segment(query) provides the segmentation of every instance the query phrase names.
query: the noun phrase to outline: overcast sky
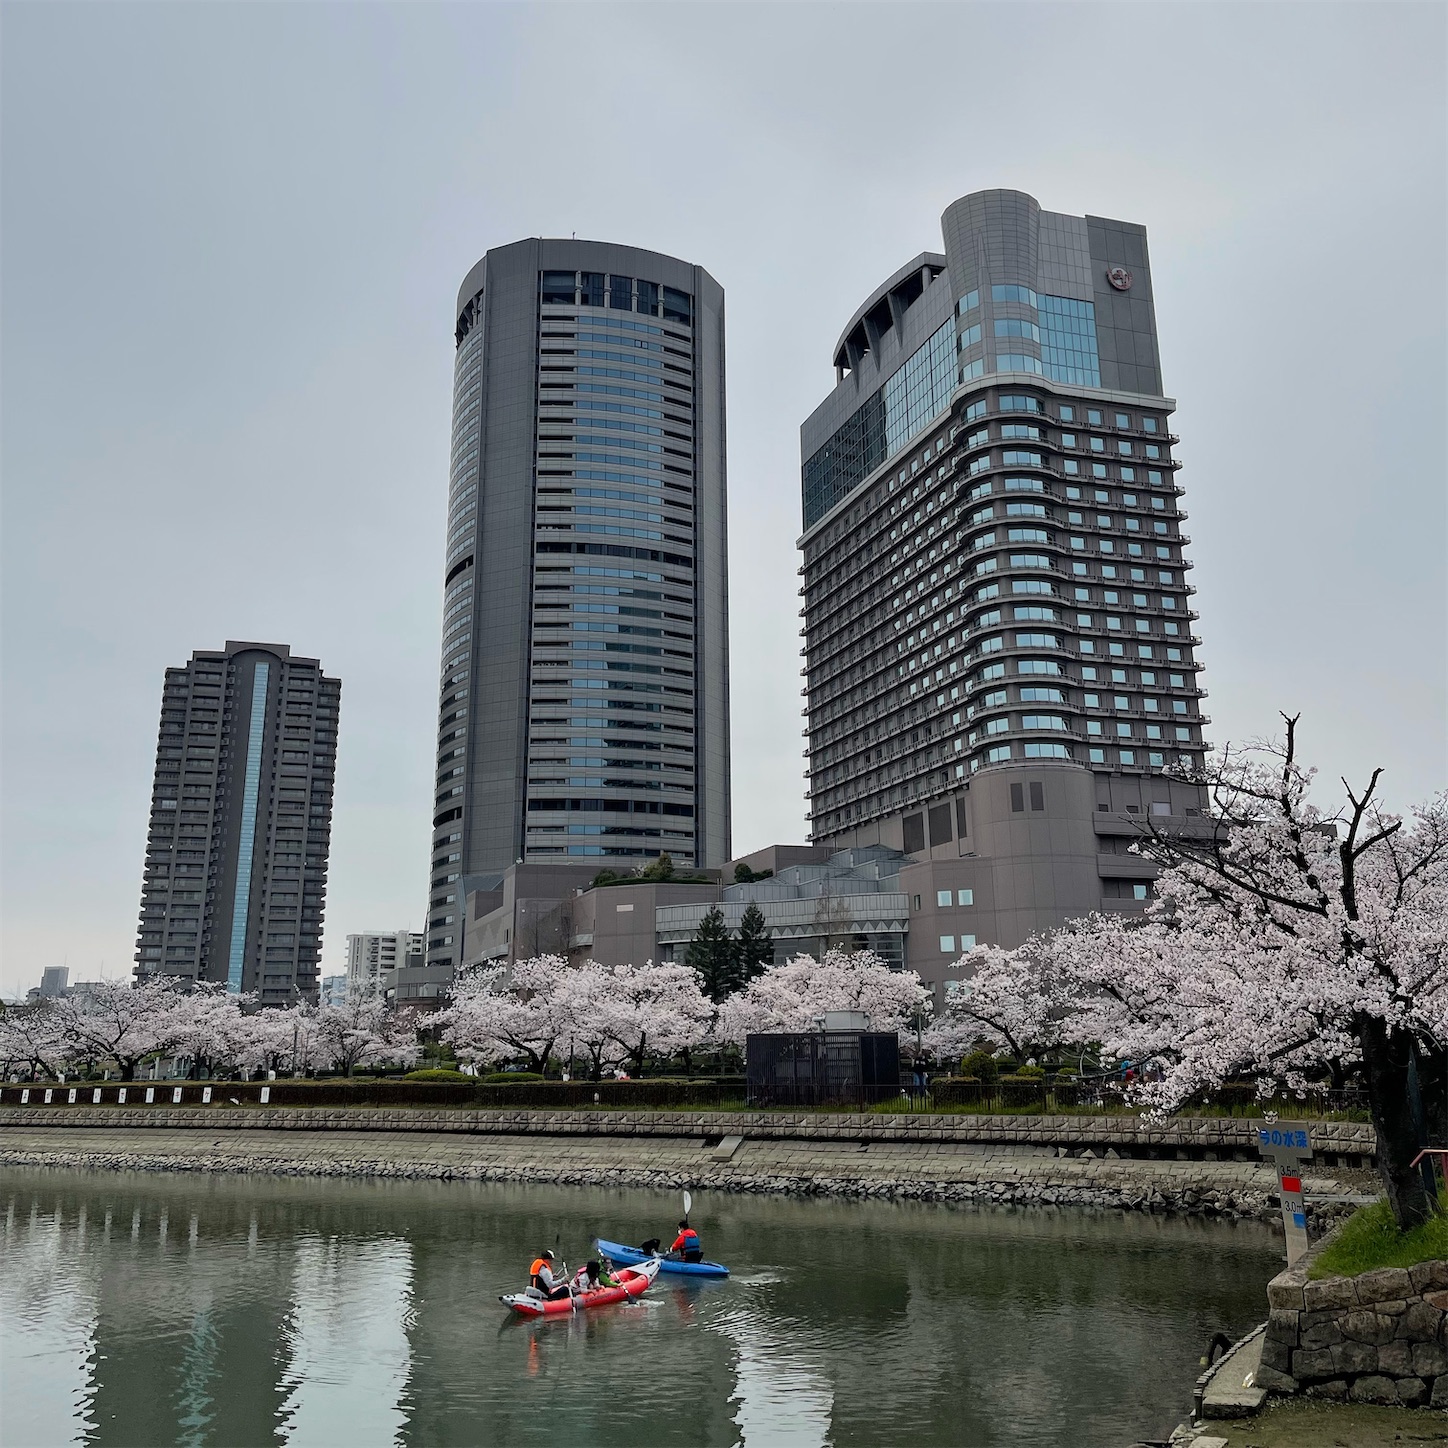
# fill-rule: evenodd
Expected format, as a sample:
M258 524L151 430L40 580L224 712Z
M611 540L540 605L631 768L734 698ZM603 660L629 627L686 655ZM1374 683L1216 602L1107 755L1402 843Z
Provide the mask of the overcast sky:
M653 248L705 265L727 290L735 850L804 837L797 636L798 424L833 385L832 343L867 292L922 249L940 249L939 214L954 197L996 185L1030 191L1046 209L1124 218L1148 227L1166 392L1176 397L1214 742L1271 732L1278 708L1303 712L1303 743L1329 780L1384 765L1388 799L1405 806L1445 783L1445 12L1441 5L449 5L79 5L50 1L3 8L3 917L1 988L10 994L64 961L77 979L126 972L132 959L163 670L229 638L285 641L344 681L323 973L341 969L347 931L421 926L426 889L456 288L483 251L526 235L581 236Z

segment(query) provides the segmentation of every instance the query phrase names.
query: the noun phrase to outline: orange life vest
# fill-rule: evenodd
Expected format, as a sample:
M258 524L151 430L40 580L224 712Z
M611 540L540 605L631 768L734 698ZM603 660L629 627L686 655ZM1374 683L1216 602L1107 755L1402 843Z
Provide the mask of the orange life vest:
M534 1260L530 1268L530 1279L533 1285L541 1288L542 1284L539 1279L540 1273L546 1268L551 1271L552 1264L545 1258L540 1257Z

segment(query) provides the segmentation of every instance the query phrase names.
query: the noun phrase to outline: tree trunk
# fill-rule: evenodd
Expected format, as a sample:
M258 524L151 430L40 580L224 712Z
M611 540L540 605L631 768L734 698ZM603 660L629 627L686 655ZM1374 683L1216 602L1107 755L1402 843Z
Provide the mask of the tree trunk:
M134 1082L135 1076L136 1062L133 1060L127 1060L121 1063L121 1079L126 1082Z
M1409 1033L1391 1030L1381 1018L1359 1016L1356 1023L1363 1060L1363 1073L1377 1137L1378 1168L1391 1210L1400 1229L1406 1231L1430 1219L1437 1207L1420 1170L1410 1164L1427 1142L1420 1137L1419 1114L1414 1108L1410 1070L1412 1043Z

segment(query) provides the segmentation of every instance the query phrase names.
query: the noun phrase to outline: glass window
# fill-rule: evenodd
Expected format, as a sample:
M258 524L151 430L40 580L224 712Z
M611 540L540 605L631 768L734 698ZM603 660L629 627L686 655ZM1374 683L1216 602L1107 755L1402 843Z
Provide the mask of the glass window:
M1132 885L1132 895L1135 900L1146 900L1149 895L1149 886L1146 884L1137 883Z
M1043 295L1038 299L1044 373L1053 380L1077 385L1100 386L1099 362L1093 302Z
M1033 307L1037 306L1037 295L1031 288L1019 285L993 285L992 290L993 302L1017 302Z
M1156 433L1158 429L1158 424L1156 419L1151 417L1144 417L1142 420L1142 426L1143 430L1149 433Z
M691 321L692 311L692 299L687 293L665 286L663 290L663 315L665 319L687 324Z
M1130 456L1132 451L1132 444L1128 441L1118 440L1117 447L1117 451L1120 456Z
M1077 444L1076 434L1069 432L1062 432L1060 440L1063 447L1075 447Z
M1040 375L1042 371L1041 361L1037 358L1023 354L1004 353L997 355L996 362L997 370L1003 372L1026 372Z
M957 306L958 314L963 315L978 306L980 298L978 289L972 289L961 298Z
M1162 456L1158 445L1149 443L1145 445L1146 456L1150 459L1158 459Z
M986 404L984 400L979 400L967 407L962 415L963 419L966 423L974 422L986 414Z
M1075 415L1073 406L1062 404L1058 408L1058 416L1063 421L1074 421Z
M1122 749L1118 751L1121 763L1125 765L1134 765L1135 761L1135 755L1133 750Z
M937 890L937 907L949 907L953 903L951 890L945 889L943 890Z
M962 951L973 949L977 943L975 934L962 934L960 937L960 946Z
M1063 462L1063 470L1067 475L1074 476L1079 475L1080 469L1080 465L1078 461L1074 459L1065 459Z
M1104 764L1105 760L1105 752L1103 748L1093 748L1088 749L1090 762L1096 764Z
M988 763L995 763L1007 761L1011 758L1011 746L1007 744L994 747L989 750L986 757Z
M575 305L576 274L571 272L543 271L541 284L542 302L548 304Z
M982 332L981 325L977 323L961 331L959 335L959 348L964 349L981 341Z
M1095 426L1102 425L1103 415L1101 411L1097 409L1088 409L1087 416L1089 424Z
M952 935L941 935L939 938L941 953L955 953L955 937ZM949 892L941 892L947 894Z
M604 304L604 274L584 272L581 274L580 299L581 305L601 308Z
M1093 436L1089 438L1089 447L1092 452L1103 452L1105 449L1105 442L1101 437Z
M633 278L611 275L609 279L609 305L610 309L632 310L633 302Z
M957 890L957 902L959 906L973 906L973 889L966 888ZM973 937L970 937L973 944Z
M1039 329L1035 323L1023 319L997 318L994 324L994 333L996 337L1024 338L1034 341L1040 341Z
M1066 745L1058 743L1029 742L1024 745L1023 755L1028 758L1071 758L1070 751ZM1041 807L1033 803L1033 808ZM1040 787L1033 785L1033 790Z
M999 407L1001 411L1023 411L1035 413L1040 413L1041 409L1040 403L1036 398L1022 395L1002 395L999 400Z

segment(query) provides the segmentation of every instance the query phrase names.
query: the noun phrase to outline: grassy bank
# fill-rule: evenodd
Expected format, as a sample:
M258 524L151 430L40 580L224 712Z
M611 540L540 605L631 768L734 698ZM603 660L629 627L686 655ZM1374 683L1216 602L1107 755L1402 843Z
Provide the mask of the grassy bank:
M1316 1258L1310 1270L1310 1277L1352 1276L1382 1268L1406 1268L1423 1261L1448 1260L1448 1202L1441 1202L1439 1214L1426 1223L1405 1233L1398 1229L1386 1200L1359 1209L1342 1226L1336 1238Z

